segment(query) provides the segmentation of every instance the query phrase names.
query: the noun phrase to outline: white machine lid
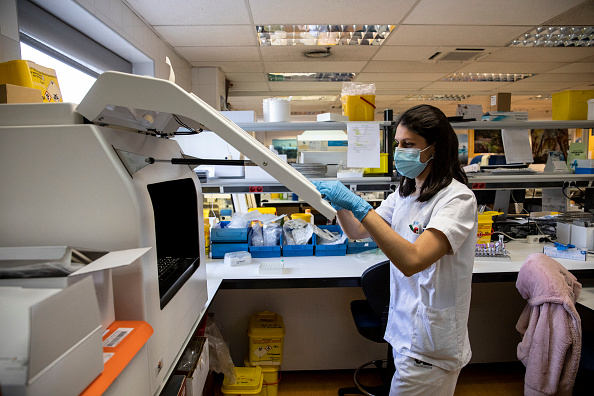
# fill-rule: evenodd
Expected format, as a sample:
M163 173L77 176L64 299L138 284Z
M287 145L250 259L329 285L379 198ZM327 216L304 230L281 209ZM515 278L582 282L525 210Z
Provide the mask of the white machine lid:
M76 110L90 121L100 125L117 125L142 131L153 132L160 135L171 135L181 127L189 129L213 131L275 178L291 191L307 202L329 219L334 218L336 212L329 203L325 201L312 183L253 137L195 95L187 92L172 82L160 79L117 72L106 72L101 74L79 105Z

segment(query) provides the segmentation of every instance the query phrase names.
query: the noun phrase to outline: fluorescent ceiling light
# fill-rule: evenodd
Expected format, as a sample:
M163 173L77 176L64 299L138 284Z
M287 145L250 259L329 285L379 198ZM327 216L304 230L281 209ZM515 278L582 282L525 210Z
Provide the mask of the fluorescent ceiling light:
M430 95L410 95L406 96L403 100L412 101L460 101L471 97L471 95Z
M308 81L331 82L338 82L351 81L355 78L355 73L268 73L268 81L297 81L301 82Z
M441 79L442 81L461 82L513 82L517 81L534 76L537 74L517 73L453 73Z
M549 27L543 26L535 29L513 40L508 46L533 47L587 47L594 46L594 27L590 26L583 27Z
M537 95L533 97L530 97L529 100L552 100L552 95Z
M259 44L262 46L277 45L381 45L395 27L395 25L267 25L263 26L256 26Z

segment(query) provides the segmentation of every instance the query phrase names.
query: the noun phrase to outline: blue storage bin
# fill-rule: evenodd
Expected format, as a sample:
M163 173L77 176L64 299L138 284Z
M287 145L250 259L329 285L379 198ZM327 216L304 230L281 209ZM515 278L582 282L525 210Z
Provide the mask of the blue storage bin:
M228 243L229 242L238 243L242 242L247 244L248 238L248 228L228 228L230 221L222 221L219 223L221 226L221 228L211 228L210 238L211 242L215 243L224 242Z
M222 259L226 253L242 251L248 252L248 243L211 243L211 253L213 259Z
M253 230L254 229L250 228L248 234L248 245L249 251L253 258L261 258L276 257L280 257L281 255L282 235L282 231L280 237L280 244L275 246L252 246L252 238Z
M314 250L315 239L316 235L314 233L308 244L304 245L282 245L282 255L287 257L296 256L313 256Z
M348 240L345 240L343 244L325 245L315 245L315 256L342 256L346 255L347 249L347 244ZM321 229L325 229L329 231L334 233L339 232L342 236L343 232L339 225L322 225L317 227Z
M379 246L373 241L368 241L366 242L348 242L347 247L347 254L355 254L363 252L369 250L375 249Z

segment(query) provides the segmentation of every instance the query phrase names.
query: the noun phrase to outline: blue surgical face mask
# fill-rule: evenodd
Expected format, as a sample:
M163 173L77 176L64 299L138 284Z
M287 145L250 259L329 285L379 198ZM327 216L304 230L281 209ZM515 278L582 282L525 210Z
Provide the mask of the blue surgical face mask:
M431 146L429 146L422 150L414 148L403 148L397 147L395 150L394 157L395 167L400 174L408 178L414 179L422 173L433 156L423 164L420 160L420 153L428 149Z

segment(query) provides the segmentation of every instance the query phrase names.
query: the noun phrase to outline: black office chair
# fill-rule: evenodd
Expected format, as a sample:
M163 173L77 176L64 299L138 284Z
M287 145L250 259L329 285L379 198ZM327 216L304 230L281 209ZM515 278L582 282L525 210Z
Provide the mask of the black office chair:
M360 281L366 300L356 300L351 302L351 310L356 327L359 333L366 338L377 343L387 343L383 338L387 323L390 292L390 261L385 261L368 268L362 275ZM388 344L387 359L368 362L358 368L354 374L355 387L341 388L338 392L339 396L343 396L351 394L360 394L374 396L383 396L389 394L391 380L395 370L394 365L391 346ZM382 384L377 386L363 386L358 379L358 375L364 368L374 366L379 372Z

